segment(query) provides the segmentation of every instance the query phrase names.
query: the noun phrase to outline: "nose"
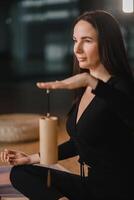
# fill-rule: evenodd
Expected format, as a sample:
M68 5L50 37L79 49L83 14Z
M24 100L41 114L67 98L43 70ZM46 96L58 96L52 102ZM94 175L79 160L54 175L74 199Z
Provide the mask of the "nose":
M82 53L83 52L82 43L81 42L77 42L74 46L74 53Z

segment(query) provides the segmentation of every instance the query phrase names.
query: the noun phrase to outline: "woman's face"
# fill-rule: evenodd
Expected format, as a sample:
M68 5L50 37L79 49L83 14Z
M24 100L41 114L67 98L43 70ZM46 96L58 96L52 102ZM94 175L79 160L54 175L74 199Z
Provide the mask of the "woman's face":
M79 63L80 68L87 69L93 69L97 67L100 63L99 53L98 48L98 37L97 33L95 29L91 24L86 21L82 20L81 20L75 25L74 30L73 36L74 44L74 53Z

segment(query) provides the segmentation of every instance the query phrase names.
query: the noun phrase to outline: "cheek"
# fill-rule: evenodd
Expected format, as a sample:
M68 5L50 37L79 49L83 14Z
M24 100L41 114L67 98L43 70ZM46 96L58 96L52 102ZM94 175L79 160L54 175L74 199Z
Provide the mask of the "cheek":
M92 48L88 48L86 52L87 54L87 56L92 57L100 58L99 57L99 55L98 48L90 47Z

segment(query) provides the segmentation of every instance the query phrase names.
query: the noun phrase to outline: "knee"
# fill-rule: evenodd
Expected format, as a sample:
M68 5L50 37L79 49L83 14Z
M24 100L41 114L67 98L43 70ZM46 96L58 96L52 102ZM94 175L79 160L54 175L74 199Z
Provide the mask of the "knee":
M12 184L15 188L19 186L21 183L22 185L22 180L24 180L24 176L23 178L24 174L23 172L24 170L24 166L13 166L10 173L10 180Z

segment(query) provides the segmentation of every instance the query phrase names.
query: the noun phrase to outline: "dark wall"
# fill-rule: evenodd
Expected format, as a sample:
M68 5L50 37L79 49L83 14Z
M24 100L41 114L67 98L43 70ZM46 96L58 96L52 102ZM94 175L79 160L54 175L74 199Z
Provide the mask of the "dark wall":
M40 113L46 109L45 96L42 97L42 93L35 85L36 81L44 80L57 80L62 79L71 75L73 70L72 31L72 26L74 18L84 11L98 9L103 9L112 13L119 21L123 32L129 59L133 72L134 70L134 29L133 24L134 14L124 14L121 9L122 1L120 0L80 0L72 1L69 3L63 2L60 4L42 4L42 6L27 6L22 3L25 1L9 0L4 1L0 1L0 77L0 99L1 103L0 108L0 113L17 112L35 112ZM55 93L56 104L54 101L55 107L52 110L57 113L66 113L70 106L73 94L66 91L63 92ZM38 2L37 0L32 2Z

